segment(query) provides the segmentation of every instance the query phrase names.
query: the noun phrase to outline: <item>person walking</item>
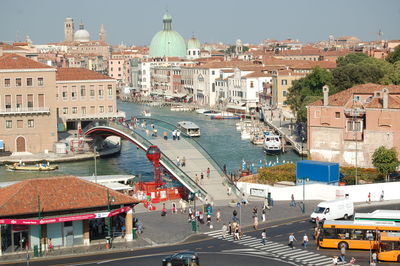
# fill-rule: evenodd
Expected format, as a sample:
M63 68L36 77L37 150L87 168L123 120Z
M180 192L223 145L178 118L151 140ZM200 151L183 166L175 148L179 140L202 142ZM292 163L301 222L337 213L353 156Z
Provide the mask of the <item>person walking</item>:
M200 184L203 184L204 175L205 174L201 173L200 178Z
M161 216L166 216L167 212L167 210L165 204L166 203L163 203L163 207L161 211Z
M307 248L308 241L309 241L308 237L306 233L304 233L303 240L303 244L304 248Z
M179 167L181 164L179 156L177 156L176 161L177 166Z
M176 214L177 213L177 209L176 204L175 202L172 202L172 208L171 206L172 214Z
M254 216L253 219L253 227L256 231L258 228L258 216Z
M186 163L186 159L184 155L181 161L181 166L184 167L185 167Z
M341 262L345 262L346 249L344 243L342 246L341 244L340 251L340 256L339 258Z
M176 130L173 130L172 133L172 137L175 142L176 139Z
M262 222L266 222L266 209L265 206L262 210Z
M384 190L382 190L380 197L380 201L383 201L384 199Z
M210 176L210 169L208 166L207 170L206 174L207 172L207 177L209 180Z
M295 199L294 198L294 194L291 194L291 200L290 205L291 207L295 207L296 205Z
M181 132L178 130L177 129L176 136L177 140L181 140L180 139Z
M232 225L230 221L228 224L228 231L229 235L232 235Z
M377 255L377 254L378 253L374 252L372 254L372 262L375 263L376 266L378 262Z
M266 236L266 230L264 229L261 234L262 242L261 242L264 246L266 243L267 234Z
M292 248L292 249L294 248L293 243L295 241L297 241L293 233L290 233L289 238L288 246Z
M227 231L228 229L226 224L224 223L221 230L223 240L224 239L226 238Z
M221 222L221 212L219 208L217 209L216 218L217 222Z
M198 185L199 183L199 178L197 174L195 174L195 181Z
M168 136L167 131L164 131L163 136L164 136L164 140L168 141L166 140L168 140Z
M371 201L371 192L369 192L367 198L368 196L368 202L370 205Z

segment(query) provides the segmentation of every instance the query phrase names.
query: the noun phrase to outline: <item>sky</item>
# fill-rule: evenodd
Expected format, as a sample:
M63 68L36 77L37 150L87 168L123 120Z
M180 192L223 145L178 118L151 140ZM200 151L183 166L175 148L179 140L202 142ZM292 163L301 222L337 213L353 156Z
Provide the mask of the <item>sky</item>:
M189 39L193 34L203 43L222 42L233 45L238 38L245 43L257 44L266 38L281 40L289 38L299 40L305 43L328 39L329 34L335 37L346 36L354 36L366 41L377 40L379 30L383 31L383 39L388 40L400 39L400 0L282 0L204 0L200 1L188 0L27 0L0 0L0 41L11 42L25 40L25 36L29 35L34 44L43 44L51 42L59 42L64 40L64 21L66 17L73 17L76 31L81 21L85 24L85 28L90 32L92 40L97 40L100 25L104 24L107 31L108 42L112 44L148 45L156 32L162 30L162 17L166 10L173 16L173 29L181 34L184 39Z

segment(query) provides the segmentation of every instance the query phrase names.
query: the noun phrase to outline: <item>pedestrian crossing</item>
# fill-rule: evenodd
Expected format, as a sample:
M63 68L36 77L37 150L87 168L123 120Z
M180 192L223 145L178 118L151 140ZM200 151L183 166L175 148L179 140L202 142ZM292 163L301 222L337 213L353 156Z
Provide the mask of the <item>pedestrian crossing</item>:
M302 248L298 248L294 247L293 249L288 246L287 245L267 240L265 245L261 243L261 239L256 237L245 235L239 240L234 240L232 235L227 234L225 239L222 236L221 230L217 230L204 233L207 235L214 238L222 240L236 243L241 245L258 250L260 252L264 253L289 261L294 262L298 265L317 266L328 266L332 265L332 258L324 255L318 254L306 249ZM350 265L349 263L340 265Z

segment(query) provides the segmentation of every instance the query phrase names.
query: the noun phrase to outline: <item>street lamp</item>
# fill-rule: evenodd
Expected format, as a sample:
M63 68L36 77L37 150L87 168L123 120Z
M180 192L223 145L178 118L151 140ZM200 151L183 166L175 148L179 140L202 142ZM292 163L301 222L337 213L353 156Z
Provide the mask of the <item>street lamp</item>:
M305 204L305 183L309 181L309 178L308 177L304 177L300 179L299 180L299 181L297 182L302 183L303 187L303 194L302 209L301 207L302 213L305 213L305 207L306 209Z
M108 228L107 226L108 231L107 238L109 246L110 249L111 247L111 242L112 244L111 237L111 229L112 223L111 216L109 216L108 219ZM110 215L111 207L111 203L114 203L115 201L115 197L113 196L110 197L110 194L108 188L107 190L107 197L108 211L108 215Z
M97 183L97 157L96 159L97 155L97 150L96 152L97 146L94 146L94 161L95 167L94 172L95 170L94 175L95 179L95 183Z
M42 256L42 232L41 223L39 223L39 256ZM40 195L38 195L38 219L40 222L41 218L40 203Z

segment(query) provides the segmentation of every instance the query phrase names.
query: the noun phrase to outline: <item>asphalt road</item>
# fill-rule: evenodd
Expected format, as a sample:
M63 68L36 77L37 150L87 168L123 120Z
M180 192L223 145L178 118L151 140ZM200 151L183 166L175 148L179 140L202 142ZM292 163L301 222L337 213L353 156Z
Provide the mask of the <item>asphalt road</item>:
M185 250L189 250L196 251L199 255L201 265L218 265L222 266L243 265L308 265L311 263L318 263L318 260L327 261L334 255L339 255L339 251L335 249L321 249L317 250L315 242L311 240L315 225L307 220L298 220L288 219L288 220L267 224L267 245L264 247L260 242L261 228L258 230L245 230L245 237L240 241L235 241L219 239L221 233L215 232L213 237L205 235L197 235L187 240L187 242L173 245L119 252L111 251L104 253L77 256L73 257L63 257L32 260L29 264L33 266L40 265L94 265L98 264L107 265L161 265L162 258L168 255ZM353 250L348 250L346 254L347 261L352 257L356 257L358 265L369 265L369 251ZM360 212L370 212L376 209L399 209L400 205L388 205L376 207L367 207L356 209ZM295 244L295 249L291 250L287 247L288 235L293 232L298 241ZM302 237L306 231L310 241L306 251L301 245ZM277 254L271 255L269 251L274 249L278 250ZM9 264L11 265L26 265L26 263ZM379 263L382 265L397 265L388 263Z

